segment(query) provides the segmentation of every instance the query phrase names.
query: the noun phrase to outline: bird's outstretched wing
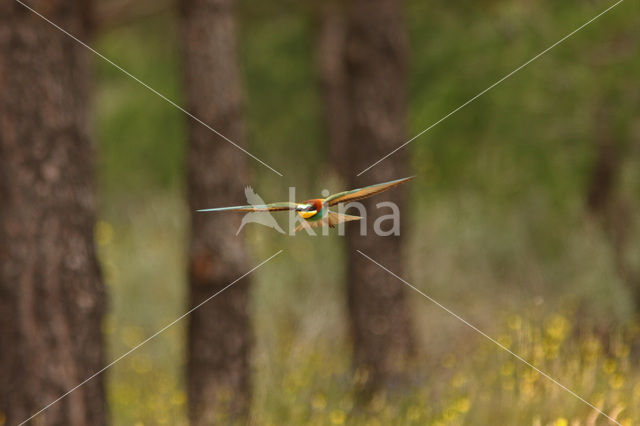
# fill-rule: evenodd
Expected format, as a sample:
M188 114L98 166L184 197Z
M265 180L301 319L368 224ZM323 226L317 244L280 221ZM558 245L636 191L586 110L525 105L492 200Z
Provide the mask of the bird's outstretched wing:
M331 206L341 203L363 199L374 195L399 185L413 179L415 176L404 178L365 187L342 192L331 195L323 201L324 203Z
M275 203L260 205L254 205L236 206L216 208L206 209L201 209L196 211L201 212L205 212L228 211L240 211L249 212L253 211L258 212L263 211L276 211L295 210L298 205L297 203L289 202L279 202Z

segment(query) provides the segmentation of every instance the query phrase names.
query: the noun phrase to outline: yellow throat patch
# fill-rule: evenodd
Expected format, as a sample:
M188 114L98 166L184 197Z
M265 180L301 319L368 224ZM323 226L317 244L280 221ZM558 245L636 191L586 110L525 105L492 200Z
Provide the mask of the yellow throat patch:
M317 214L317 211L313 210L314 211L298 211L298 213L302 218L307 219Z

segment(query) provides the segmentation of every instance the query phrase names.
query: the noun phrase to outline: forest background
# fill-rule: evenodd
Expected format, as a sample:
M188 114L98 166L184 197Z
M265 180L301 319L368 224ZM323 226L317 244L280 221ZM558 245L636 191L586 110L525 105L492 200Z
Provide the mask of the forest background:
M640 119L640 17L639 4L627 0L407 146L407 172L418 177L406 187L403 278L626 425L640 423ZM416 343L407 386L401 396L377 392L361 413L353 390L363 373L353 370L345 279L349 257L341 237L286 236L259 225L247 225L242 231L251 267L282 248L284 252L253 275L249 292L249 316L255 338L251 357L252 393L249 416L257 424L496 424L600 424L592 409L535 372L420 295L407 288L406 298ZM189 210L186 192L188 117L93 55L93 132L96 141L98 211L95 239L109 302L102 325L107 360L112 360L186 311L188 304ZM289 185L303 198L347 189L347 181L335 165L323 109L322 58L318 48L323 8L308 2L262 0L236 3L238 62L245 100L247 150L285 174L282 178L249 158L246 172L232 177L241 187L250 185L267 202L287 199ZM494 0L449 2L408 0L400 4L408 39L407 136L413 136L611 5L603 1ZM106 395L112 424L187 424L186 378L187 322L180 322L105 372ZM109 15L120 0L109 0L89 42L98 51L180 105L185 105L178 11L167 1Z

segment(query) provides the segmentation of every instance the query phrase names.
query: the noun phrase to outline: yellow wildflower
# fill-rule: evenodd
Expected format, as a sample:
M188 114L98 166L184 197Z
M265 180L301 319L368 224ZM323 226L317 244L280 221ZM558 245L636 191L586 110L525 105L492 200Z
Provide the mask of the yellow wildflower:
M615 360L609 359L608 359L603 363L602 367L603 371L608 374L612 374L616 369L617 364Z
M471 405L469 398L465 397L461 397L456 403L456 410L461 413L466 413L469 409Z
M419 420L420 416L420 408L416 406L410 406L407 411L407 419L411 421Z
M610 377L609 382L610 387L613 389L619 389L623 386L625 382L625 378L620 374L614 374L614 375Z
M516 331L520 330L522 326L522 320L520 316L516 315L512 315L508 318L507 323L508 327L513 330Z
M313 397L311 403L312 401L312 407L317 410L321 410L325 408L327 404L327 403L326 399L324 395L320 393L316 393Z
M569 323L567 319L560 315L554 315L548 325L546 329L547 335L554 339L559 341L565 338L570 328Z
M511 337L508 335L504 334L500 336L499 336L497 340L500 344L506 348L509 348L512 342Z
M507 376L508 376L512 375L515 369L514 364L511 362L507 362L503 364L500 371L502 375Z
M330 417L332 424L344 424L346 419L346 414L341 410L335 410L331 412Z

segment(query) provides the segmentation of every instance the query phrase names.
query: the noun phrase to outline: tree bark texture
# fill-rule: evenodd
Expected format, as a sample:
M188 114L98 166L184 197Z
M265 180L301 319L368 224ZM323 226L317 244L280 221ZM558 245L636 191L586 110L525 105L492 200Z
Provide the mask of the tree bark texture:
M349 140L350 119L347 98L347 87L345 62L346 32L346 18L341 0L326 0L318 3L314 11L316 42L316 61L318 72L318 78L323 104L324 121L326 129L326 136L329 142L329 157L333 166L343 177L351 173L348 156L344 152Z
M88 52L74 41L13 0L0 3L0 342L0 414L7 424L18 424L104 366L101 323L105 307L105 293L94 248L93 234L96 206L94 188L94 154L88 129L89 89L90 66ZM106 423L105 397L102 376L98 376L73 392L34 419L39 425L101 425ZM31 6L84 41L87 36L85 13L87 2L42 0L29 2Z
M627 131L622 131L620 136L616 134L614 123L615 119L614 108L612 101L600 100L597 106L594 116L595 129L594 127L595 158L586 194L586 205L589 212L601 225L611 244L614 262L619 275L625 282L634 300L636 312L640 313L640 271L630 262L628 253L631 240L637 226L631 207L616 192L624 164L624 138L628 138Z
M343 11L336 3L321 8L318 41L319 63L332 160L350 188L359 187L407 176L408 172L406 151L400 151L359 177L358 173L401 144L405 139L407 62L407 40L400 12L401 4L392 0L353 0L345 2ZM360 236L358 223L347 225L348 267L348 307L353 340L354 362L359 379L358 395L365 401L376 392L381 390L393 392L402 388L405 368L413 350L413 340L404 285L355 251L360 250L397 274L403 276L403 225L399 236L378 236L373 233L372 225L378 216L391 213L388 209L377 209L375 205L381 201L393 201L405 215L406 187L401 186L374 198L362 200L367 210L368 236Z
M241 215L194 213L196 209L215 206L247 204L243 197L243 184L248 174L245 154L197 122L189 121L188 170L188 195L191 214L191 235L189 261L190 303L196 305L249 270L243 239L235 234L241 222ZM243 423L249 410L251 389L249 360L253 338L248 313L249 278L245 278L189 316L188 371L189 418L194 425L235 422ZM187 102L189 111L238 144L243 144L245 139L245 126L243 112L243 94L237 55L236 26L233 0L182 0L181 5L181 27Z

